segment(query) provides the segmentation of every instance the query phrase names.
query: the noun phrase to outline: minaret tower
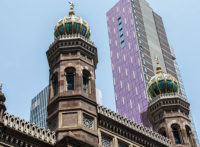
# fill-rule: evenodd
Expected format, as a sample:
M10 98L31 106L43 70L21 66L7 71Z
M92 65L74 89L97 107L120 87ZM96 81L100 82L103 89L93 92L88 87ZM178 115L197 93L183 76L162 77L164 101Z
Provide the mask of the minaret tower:
M154 130L166 137L167 137L172 140L173 147L196 147L196 144L192 130L191 123L189 116L189 106L190 106L186 99L183 98L179 93L179 87L177 79L170 75L163 72L160 65L159 64L158 58L156 59L157 63L156 74L155 76L151 78L150 82L148 84L148 92L150 100L149 103L148 111L148 115L149 119L152 124Z
M97 108L95 88L95 70L98 62L97 55L97 50L93 43L90 40L91 32L87 22L80 17L75 16L74 5L71 1L70 4L70 9L69 16L64 18L58 22L56 26L54 31L54 35L55 41L49 48L47 52L47 56L50 69L49 89L50 89L48 109L48 116L47 121L49 129L54 130L57 136L57 146L86 146L97 146L98 142L97 125ZM74 141L75 138L79 140Z

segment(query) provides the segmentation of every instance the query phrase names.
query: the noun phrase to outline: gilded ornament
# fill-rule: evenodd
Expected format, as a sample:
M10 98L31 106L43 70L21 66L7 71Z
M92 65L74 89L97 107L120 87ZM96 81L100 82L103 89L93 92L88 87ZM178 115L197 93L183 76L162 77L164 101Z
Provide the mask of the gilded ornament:
M154 98L158 96L158 95L172 93L179 93L179 89L178 80L176 78L169 74L163 72L161 66L160 66L158 57L156 57L155 60L157 65L156 69L156 73L155 76L152 77L149 82L147 87L148 91L148 93L149 97L153 99Z

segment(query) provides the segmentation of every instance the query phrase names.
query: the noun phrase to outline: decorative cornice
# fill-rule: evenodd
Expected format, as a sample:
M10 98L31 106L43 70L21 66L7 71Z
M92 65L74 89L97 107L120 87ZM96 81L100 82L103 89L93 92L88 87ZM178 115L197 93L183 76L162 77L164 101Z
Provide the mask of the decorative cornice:
M1 131L0 132L0 140L3 141L3 140L12 144L13 146L13 144L17 146L21 146L22 147L22 146L27 147L34 147L34 145L26 141L19 139L18 140L15 136L14 138L13 136L8 134Z
M150 138L154 140L167 146L171 146L171 140L170 140L167 138L152 130L148 128L138 124L114 112L109 109L106 108L102 106L98 106L97 109L99 114L104 115L104 116L109 118L121 124L122 124L128 128L132 129L133 130Z
M71 35L62 35L55 39L55 41L48 47L50 48L56 44L59 40L73 39L81 39L85 41L91 45L94 46L94 42L93 42L79 34L75 34Z
M32 137L36 139L40 140L47 143L51 145L54 145L56 143L56 139L55 132L52 132L48 129L41 128L33 123L27 122L24 120L14 116L7 113L5 113L3 119L4 126L6 126L17 131Z
M184 102L188 103L187 98L186 100L183 96L178 93L169 93L167 94L163 94L159 95L153 99L149 101L149 106L154 104L159 101L159 100L169 98L167 99L173 98L177 98L177 97L184 101Z

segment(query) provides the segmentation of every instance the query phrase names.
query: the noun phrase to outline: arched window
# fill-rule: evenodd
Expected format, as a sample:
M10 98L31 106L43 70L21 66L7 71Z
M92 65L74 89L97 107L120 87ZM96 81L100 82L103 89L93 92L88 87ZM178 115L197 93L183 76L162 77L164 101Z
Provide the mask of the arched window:
M82 78L83 82L83 91L86 93L91 93L91 79L90 81L91 76L90 72L86 70L83 70L83 80Z
M165 129L166 128L163 128L159 129L158 133L165 137L167 137L167 135Z
M75 73L75 68L71 67L68 68L67 67L65 71L66 75L66 89L69 90L75 90L75 75L76 71Z
M175 124L174 124L170 127L172 128L172 132L174 137L175 144L182 144L181 135L181 133L179 125Z
M188 141L190 145L190 147L191 147L195 146L193 142L192 136L192 132L189 126L186 126L186 130Z
M56 96L58 93L58 74L57 73L53 75L52 80L53 92L53 96Z

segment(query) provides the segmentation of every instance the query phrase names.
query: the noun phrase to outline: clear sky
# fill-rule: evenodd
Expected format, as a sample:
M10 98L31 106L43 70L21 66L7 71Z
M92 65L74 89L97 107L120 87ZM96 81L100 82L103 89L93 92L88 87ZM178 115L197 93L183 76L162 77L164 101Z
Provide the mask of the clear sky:
M48 85L49 80L49 69L45 52L53 41L53 34L54 28L58 20L69 14L68 13L69 7L66 0L1 0L0 3L0 81L4 83L4 87L3 90L7 98L6 104L8 112L26 120L29 120L30 108L31 99L46 86ZM191 104L191 108L198 133L200 135L200 117L199 113L200 101L200 96L198 92L200 91L200 70L199 66L200 60L200 15L200 0L147 0L152 8L163 18L164 23L170 44L174 47L177 58L181 71L188 98ZM115 111L114 93L111 68L110 53L108 38L106 18L106 12L119 0L74 0L76 13L79 16L83 17L90 25L92 32L92 39L98 49L99 63L96 72L96 87L102 90L103 97L103 104L109 108Z

